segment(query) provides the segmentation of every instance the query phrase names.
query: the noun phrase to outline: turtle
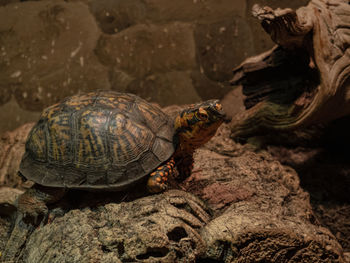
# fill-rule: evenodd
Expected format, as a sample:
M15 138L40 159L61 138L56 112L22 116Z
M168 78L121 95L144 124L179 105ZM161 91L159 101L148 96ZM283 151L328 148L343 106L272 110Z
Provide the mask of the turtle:
M225 119L225 114L218 100L210 100L190 106L181 112L174 120L158 107L133 94L123 93L112 91L100 91L68 97L61 102L51 106L44 110L39 120L30 132L26 142L25 151L20 164L19 172L22 177L35 182L34 189L43 191L44 188L99 190L123 190L149 175L147 182L148 192L155 193L163 191L167 188L167 177L174 173L175 166L178 170L180 181L188 177L193 167L193 152L210 139ZM20 200L26 198L26 193Z
M176 168L178 172L177 180L182 181L190 175L193 167L193 154L197 148L210 140L226 117L219 100L210 100L189 106L174 118L164 113L160 108L133 94L110 91L98 91L68 97L61 102L51 106L44 110L39 120L28 135L25 147L25 151L20 164L19 173L23 177L36 183L18 198L17 203L18 210L17 225L26 218L33 225L37 225L48 212L47 204L56 202L61 199L68 189L79 189L97 191L126 191L135 184L145 182L149 193L158 193L167 189L168 176L175 175ZM11 250L14 242L10 239L6 247ZM18 239L18 233L13 236Z
M279 8L273 9L267 6L263 7L257 5L253 6L253 15L260 20L262 26L276 44L272 49L253 57L248 58L233 70L234 76L230 82L234 85L242 85L246 110L240 114L235 115L232 122L232 137L244 140L252 136L290 132L327 124L350 114L349 86L350 66L349 61L350 30L350 8L349 1L339 0L330 1L324 0L311 0L308 5L294 10L289 8L283 9Z

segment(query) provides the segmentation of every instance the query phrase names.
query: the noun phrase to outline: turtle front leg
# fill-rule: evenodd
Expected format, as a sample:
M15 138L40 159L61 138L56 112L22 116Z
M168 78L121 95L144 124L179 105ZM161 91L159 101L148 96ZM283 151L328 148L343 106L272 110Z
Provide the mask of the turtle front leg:
M45 223L48 215L48 209L46 204L53 203L61 199L67 190L60 188L50 188L37 185L35 185L17 198L17 211L16 220L10 236L5 248L4 255L4 261L11 261L16 259L20 254L28 237L35 228L42 223Z
M158 167L155 171L151 173L147 183L147 188L150 193L158 193L166 190L168 186L168 176L174 173L174 171L175 163L173 158L172 157L169 161L162 165Z
M54 203L62 198L66 191L64 188L56 188L46 187L39 185L35 185L29 189L23 194L18 198L17 203L18 213L23 216L23 220L35 226L39 225L43 221L47 218L48 212L47 204Z

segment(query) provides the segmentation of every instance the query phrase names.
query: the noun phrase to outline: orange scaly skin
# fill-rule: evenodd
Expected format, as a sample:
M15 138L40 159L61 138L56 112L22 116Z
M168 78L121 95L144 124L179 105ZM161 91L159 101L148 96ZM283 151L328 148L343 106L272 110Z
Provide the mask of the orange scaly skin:
M149 192L152 193L157 193L166 190L167 186L168 176L174 173L175 162L173 158L171 158L168 162L163 165L159 166L155 171L151 173L147 183L147 187Z
M150 175L147 185L149 192L156 193L163 191L167 188L167 178L174 173L174 167L176 167L180 175L175 179L182 181L189 177L193 168L194 161L193 156L195 150L203 145L211 139L215 134L220 125L222 124L225 118L225 114L223 113L221 104L219 104L217 100L211 100L195 105L183 111L180 115L176 117L174 125L175 127L175 136L174 140L177 147L173 156L169 161L159 167L152 173Z
M193 155L195 151L210 140L215 134L217 130L223 122L225 114L222 111L222 106L217 101L213 101L207 105L200 106L194 105L192 110L186 110L175 119L175 128L177 132L178 146L174 154L175 161L179 174L178 181L182 181L190 176L194 162Z

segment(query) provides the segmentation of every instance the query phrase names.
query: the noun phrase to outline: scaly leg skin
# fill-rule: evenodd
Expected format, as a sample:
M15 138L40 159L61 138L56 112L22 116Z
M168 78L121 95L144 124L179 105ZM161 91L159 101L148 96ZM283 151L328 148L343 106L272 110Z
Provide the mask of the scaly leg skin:
M174 171L175 164L174 160L172 157L169 161L162 165L158 167L155 171L151 173L147 183L147 188L150 193L158 193L166 190L168 186L168 176L174 174L175 170Z
M189 154L191 155L186 155L182 157L179 161L176 161L177 169L179 173L179 176L175 179L180 182L181 182L188 178L190 176L193 169L194 161L193 154Z
M31 233L37 226L45 224L48 216L48 209L46 204L53 203L61 199L67 190L60 188L51 188L38 185L35 185L17 198L17 213L14 226L5 248L3 261L14 261L21 252L25 244L26 240Z

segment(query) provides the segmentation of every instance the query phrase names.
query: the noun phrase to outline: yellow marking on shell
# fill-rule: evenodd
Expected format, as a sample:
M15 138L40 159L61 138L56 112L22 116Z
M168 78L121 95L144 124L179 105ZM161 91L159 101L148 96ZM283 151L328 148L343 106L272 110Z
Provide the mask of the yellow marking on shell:
M167 118L165 114L157 107L152 105L141 102L137 104L138 109L143 117L146 119L147 123L147 125L151 127L152 131L158 129L162 124L163 126L164 122Z
M156 174L156 172L154 172L149 175L151 176L155 176Z
M122 97L124 96L119 96L116 100L120 103L128 103L132 101L130 97L125 97L127 96Z
M77 168L82 163L89 164L93 163L97 165L101 165L107 162L106 161L105 150L103 140L103 135L99 134L101 127L107 122L107 118L103 112L99 112L88 110L82 113L79 125L79 143L77 155Z
M126 100L117 100L119 99L112 97L108 97L110 98L102 98L97 102L101 105L103 105L107 107L113 108L117 108L122 111L126 110L128 105Z
M109 141L112 155L114 162L120 164L124 164L131 161L135 159L139 156L149 148L151 143L154 136L152 132L146 127L125 117L123 114L118 114L111 118L108 133Z
M117 138L118 142L113 144L113 148L114 156L118 156L119 161L120 160L124 160L127 156L126 154L127 150L126 141L119 138ZM114 131L116 136L121 137L119 136L125 135L125 126L127 125L127 121L123 115L119 114L117 114L116 117L116 124L117 128Z
M35 152L38 158L41 159L46 159L45 154L46 144L45 135L42 129L36 129L31 135L31 137L29 141L30 142L30 146L28 146L34 150L35 148Z
M58 102L57 104L52 105L44 110L41 116L41 118L46 118L50 119L53 115L54 114L59 111L61 110L61 106Z
M87 94L77 95L73 96L63 104L74 109L75 110L79 110L87 106L92 105L95 99L94 96L97 94L93 93L89 93Z
M162 181L160 177L157 177L156 180L157 182L161 182Z

